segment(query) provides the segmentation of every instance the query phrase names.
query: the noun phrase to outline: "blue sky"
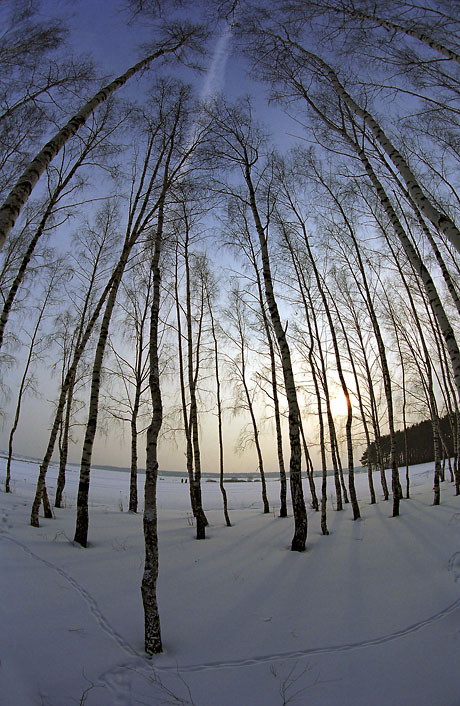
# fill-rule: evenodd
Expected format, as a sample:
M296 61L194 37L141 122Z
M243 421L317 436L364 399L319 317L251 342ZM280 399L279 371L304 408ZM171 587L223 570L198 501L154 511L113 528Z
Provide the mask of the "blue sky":
M142 56L140 44L148 40L151 30L145 21L128 24L128 16L121 3L104 0L43 0L43 11L49 15L60 14L67 16L71 31L70 42L76 53L92 56L97 66L97 75L107 81L122 73ZM208 54L203 59L203 70L200 74L182 66L172 69L183 79L194 83L197 97L207 98L215 91L221 91L231 100L247 94L251 96L256 116L265 124L267 132L272 133L275 145L282 150L292 143L291 133L298 134L302 129L282 113L280 107L267 105L268 89L248 75L246 62L236 50L231 30L223 23L216 27L209 40ZM44 452L53 407L51 403L56 397L56 379L50 376L47 362L40 371L40 396L28 398L24 405L22 419L15 442L17 451L38 457ZM124 430L118 425L106 436L99 435L95 445L93 458L95 464L129 465L129 430L126 424ZM225 422L228 443L226 451L230 474L235 467L238 471L256 471L257 465L254 450L250 449L240 457L235 457L233 451L240 430L247 420L244 414L234 418L228 412ZM203 453L203 470L215 471L218 454L216 419L212 415L205 424L202 441ZM179 435L176 444L162 445L161 464L164 469L178 470L183 468L185 460L182 440ZM273 421L265 421L261 426L262 445L266 456L267 471L276 470ZM118 95L138 98L144 82L133 79ZM10 423L8 419L0 435L0 447L6 448ZM80 455L80 445L71 447L71 460L78 463ZM65 233L61 230L55 241L67 246ZM154 64L148 75L154 76L159 70ZM219 254L219 264L225 264L225 256ZM14 377L10 382L14 402ZM229 265L232 269L240 267L229 260ZM261 406L260 416L267 412ZM170 71L170 67L164 67L162 71ZM22 374L20 366L15 374Z
M139 21L128 23L129 16L121 3L104 0L43 0L42 13L50 15L65 15L71 31L70 42L76 53L91 56L96 64L98 76L110 79L123 72L143 55L139 44L148 41L151 31L147 22ZM278 109L266 107L266 88L255 82L248 76L246 62L235 52L231 30L223 23L216 27L209 40L208 56L203 57L203 73L198 73L182 66L172 69L183 79L194 83L198 97L205 98L221 90L230 100L247 93L252 96L256 107L263 105L262 116L270 119L270 129L274 129L278 136L278 144L284 142L283 134L287 122ZM47 442L47 430L52 414L51 400L55 398L56 379L50 375L47 364L42 364L40 372L40 396L29 396L24 403L21 422L15 441L16 452L39 456L43 452ZM129 439L127 427L124 434L119 426L105 438L100 436L95 447L94 462L121 465L129 465ZM180 440L177 447L173 445L164 449L162 466L172 470L182 468L185 462ZM203 441L206 470L212 471L217 453L217 434L210 434ZM229 415L226 421L230 443L228 450L229 455L245 418L232 419ZM248 451L238 462L238 470L256 470L257 464ZM122 89L126 96L136 99L141 84L135 79ZM8 419L0 435L0 445L6 449L10 423ZM71 460L79 461L80 449L78 444L71 449ZM267 424L267 445L272 443L272 426ZM15 387L13 376L10 382L13 402ZM59 241L63 242L64 234L59 233ZM20 365L15 374L21 375ZM152 75L158 70L153 66Z

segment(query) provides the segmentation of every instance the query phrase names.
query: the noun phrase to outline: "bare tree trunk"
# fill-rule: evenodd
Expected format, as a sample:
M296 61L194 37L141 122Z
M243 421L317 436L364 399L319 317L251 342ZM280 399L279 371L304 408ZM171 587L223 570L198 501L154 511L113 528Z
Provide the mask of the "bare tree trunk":
M115 304L116 298L130 250L130 248L125 250L125 256L122 266L118 267L117 277L114 281L107 302L101 325L93 366L90 399L88 409L88 418L82 452L79 483L77 499L77 514L74 541L85 547L87 546L88 525L89 521L88 504L92 452L97 425L99 398L102 364L108 336L110 322Z
M314 482L314 473L313 464L309 453L303 426L301 419L300 430L306 465L306 471L310 489L311 497L311 503L312 507L315 511L319 511L319 505Z
M48 222L53 214L55 207L64 195L64 191L85 161L90 155L95 145L97 145L101 139L101 134L102 128L97 128L91 135L84 147L81 153L70 168L67 174L63 175L60 174L60 179L49 200L44 213L23 257L13 282L5 299L0 317L0 349L2 348L5 328L14 302L18 291L24 279L28 267L38 242L46 229Z
M151 62L163 56L176 52L190 40L194 31L179 33L179 36L174 38L170 46L165 45L136 64L96 93L94 97L83 106L68 122L42 149L31 162L0 208L0 248L2 247L9 232L14 225L22 209L39 179L50 163L65 145L85 123L89 116L117 90L121 87L135 74L147 68Z
M59 509L62 505L62 499L66 481L66 468L68 455L69 435L73 396L75 381L75 374L70 382L67 393L66 410L62 431L62 439L60 447L59 467L56 488L55 501L54 505Z
M153 168L146 178L150 164L155 134L149 134L146 153L143 163L142 173L134 200L130 209L124 244L122 252L107 300L103 317L93 365L88 417L82 451L79 486L77 500L77 516L74 540L86 548L89 521L88 504L92 452L97 425L102 364L107 341L110 323L120 285L131 251L141 235L149 227L154 214L158 211L158 228L160 235L163 224L163 212L166 194L170 185L170 165L174 149L174 138L177 130L179 117L179 106L177 106L172 127L172 136L167 135L168 149L162 150L154 163ZM156 198L152 195L157 182L158 170L165 156L160 194Z
M414 349L413 344L409 342L407 334L403 331L398 333L395 317L391 303L388 297L388 305L395 331L403 373L403 415L404 429L406 433L405 416L405 406L406 392L404 384L404 370L400 342L400 336L404 337L411 351L421 379L432 424L434 448L434 505L440 504L440 479L441 469L440 450L439 417L434 389L431 358L422 328L413 295L402 268L397 254L387 236L385 236L404 286L413 317L423 353L422 359L424 363L425 374L419 363L419 351ZM429 306L426 302L426 298L417 278L419 290L429 314ZM407 496L409 485L409 474L406 459L406 478ZM413 271L416 277L417 273L412 264ZM407 445L407 433L406 438Z
M228 506L227 495L224 484L224 451L223 436L222 413L221 384L220 380L219 359L219 350L216 329L213 312L213 306L210 297L209 289L207 292L207 301L211 324L211 330L214 348L214 356L217 406L218 429L219 451L219 484L223 502L223 509L226 525L230 527L231 523L228 511Z
M174 287L175 295L175 302L177 326L177 334L178 338L177 343L178 353L179 379L181 398L182 412L186 442L186 465L188 477L190 499L193 516L196 518L196 504L194 492L193 477L193 454L192 447L191 432L186 395L185 378L183 351L183 338L181 320L181 311L179 290L178 259L178 243L176 243L175 264L175 283Z
M371 371L368 363L361 329L358 324L357 332L363 355L367 383L370 399L370 408L371 418L376 454L376 465L379 472L384 501L389 501L389 492L383 460L381 445L381 433L378 415L377 405ZM378 327L379 332L378 345L383 375L386 376L387 382L384 386L386 395L392 392L391 381L385 348L383 342L380 331L380 327ZM380 345L382 346L383 356L383 362L380 349ZM387 415L388 413L388 403L387 405Z
M255 270L257 282L258 296L267 343L269 351L271 378L272 398L274 407L274 411L278 464L280 476L280 508L279 517L283 518L287 516L287 481L284 460L281 422L276 365L275 350L265 307L260 276L257 264L254 259Z
M341 490L340 501L337 495L337 510L342 510L342 494L344 503L348 504L349 501L343 475L342 461L341 462L335 425L332 413L328 388L326 388L326 414L328 422L329 434L331 449L331 455L334 472L334 476L336 488L339 486Z
M409 260L421 277L429 299L430 304L442 330L450 356L458 393L460 397L460 352L452 328L443 308L432 279L426 267L421 261L406 234L393 207L364 150L343 128L333 125L322 113L309 97L304 96L309 104L333 129L337 131L355 151L359 157L387 215L400 241ZM393 516L397 516L399 512L400 488L398 471L395 459L392 455ZM393 435L390 427L390 437L391 453L394 454L394 444ZM422 207L411 191L414 200L423 212Z
M437 229L443 233L456 249L460 252L460 231L450 217L437 209L423 191L416 178L403 156L396 148L369 111L360 106L345 89L332 67L316 55L306 50L299 44L291 40L285 41L279 37L275 38L285 45L296 49L311 65L320 69L328 80L339 98L350 110L362 119L371 132L377 142L395 166L404 181L413 200L422 213ZM304 94L305 90L302 86Z
M242 307L242 299L238 292L235 292L235 304L234 311L235 323L237 331L237 338L235 341L239 351L239 374L244 393L246 405L250 416L253 433L253 439L258 461L258 468L260 476L263 505L264 514L269 514L270 510L267 493L263 457L259 437L259 430L254 410L253 397L248 386L246 364L247 348L248 344L244 328Z
M47 292L40 308L30 340L26 361L19 386L15 411L12 427L11 427L8 440L8 452L6 464L6 469L5 492L10 494L11 490L11 465L13 453L13 441L19 422L24 394L27 386L27 380L37 342L37 338L43 317L50 298L52 285L50 284Z
M324 292L325 282L320 281L319 274L316 267L314 267L318 280L319 289L323 299L323 303L327 316L334 349L337 369L343 393L346 401L347 407L346 435L347 447L348 471L348 476L350 496L353 512L353 520L360 519L360 512L356 494L354 479L354 471L353 448L351 432L352 424L352 406L349 391L344 377L340 353L335 329L325 291ZM329 291L329 297L333 300ZM339 318L339 313L335 304Z
M460 465L459 460L460 438L460 416L457 410L453 427L454 453L454 465L455 493L457 496L460 495Z
M306 547L307 531L307 516L302 485L301 470L300 415L289 346L284 328L282 324L274 292L267 241L258 210L249 161L245 165L245 178L249 193L250 205L260 245L266 299L275 333L279 346L282 363L284 380L289 412L289 434L291 451L290 464L290 483L295 525L294 535L291 546L292 551L304 551Z
M321 493L321 529L323 535L329 535L327 524L327 468L324 423L320 390L318 379L318 375L314 358L314 341L312 328L310 318L307 313L306 318L311 342L308 350L308 354L317 403L319 430L320 451L322 472Z
M440 445L439 426L437 417L434 421L433 428L434 454L435 467L434 474L434 494L433 505L439 505L440 503L441 493L440 484L442 472L441 463Z
M352 145L362 162L368 176L380 200L381 204L399 239L409 261L422 280L430 305L442 331L450 357L458 395L460 399L460 353L453 329L443 307L434 283L426 267L420 258L407 235L400 221L382 184L378 178L366 154L360 145L347 136L347 141ZM424 214L424 210L408 185L409 192L417 205Z
M324 425L321 400L317 376L313 362L313 350L314 342L312 322L314 327L321 369L320 377L324 393L326 398L327 416L332 445L331 421L332 417L330 413L329 394L326 371L326 366L319 333L317 318L314 314L313 302L310 290L306 282L303 269L287 232L283 229L283 236L291 257L298 282L311 342L309 354L309 360L313 376L319 413L318 415L320 431L320 444L323 474L323 492L325 492L327 480L327 467L325 453L325 442ZM343 509L341 484L335 453L333 453L334 478L336 494L336 508L339 512ZM327 528L326 521L326 495L322 495L323 534Z
M367 448L370 448L371 443L368 425L364 408L358 374L355 361L355 357L352 351L350 343L349 336L346 331L343 319L338 317L341 326L342 332L346 345L349 359L352 370L360 412L361 419L366 439ZM370 494L370 504L376 504L376 499L372 471L372 465L369 461L368 466L368 482ZM358 321L354 311L352 313L354 321ZM351 306L351 297L348 297ZM338 313L338 309L336 309L337 315Z
M160 212L161 223L156 233L154 253L152 261L153 281L153 295L150 324L150 344L149 348L150 366L149 384L152 402L152 420L147 431L147 447L143 521L145 552L144 568L141 589L144 610L145 650L147 654L156 654L162 652L161 631L156 589L159 568L156 495L158 472L158 439L162 424L163 415L158 350L158 332L159 320L161 275L159 264L161 250L163 225L162 220L163 216Z
M198 408L196 390L200 366L200 352L202 329L202 322L204 311L203 288L199 318L198 333L195 340L192 327L191 288L189 242L189 223L185 222L185 243L184 256L186 279L186 319L187 341L187 367L190 402L189 419L191 444L193 456L193 472L191 481L195 505L196 529L196 536L198 540L205 539L206 527L208 523L202 504L201 479L201 457L199 439ZM194 341L196 345L194 362L193 349Z
M88 341L117 276L118 268L122 266L124 256L122 252L118 265L112 274L104 290L101 295L90 319L87 323L83 332L79 343L74 352L72 362L67 372L61 389L46 451L42 462L40 468L34 500L32 505L30 522L32 526L39 527L39 510L42 500L44 491L46 490L45 481L48 468L51 460L55 445L56 440L61 424L66 402L68 390L72 383L82 356L84 352ZM45 511L45 518L53 514L47 515Z
M332 68L318 56L309 52L288 37L284 39L278 36L271 35L272 39L286 50L297 50L310 68L315 67L320 70L346 108L355 136L351 137L344 126L344 122L334 123L312 99L307 88L291 73L287 79L299 94L329 128L340 135L359 157L385 212L397 234L408 257L421 277L434 313L438 320L448 348L459 397L460 397L460 354L453 330L443 308L432 279L427 269L417 256L402 226L381 182L378 178L362 145L361 139L355 133L360 133L364 136L367 127L370 131L375 141L394 164L406 185L408 191L422 214L451 241L455 248L460 250L460 233L451 219L445 214L438 211L424 194L411 170L402 156L394 146L368 111L360 107L346 91ZM359 117L364 123L364 128L360 128L353 118L353 114ZM399 497L394 499L394 515L399 513ZM397 468L392 466L393 479L397 478Z
M250 112L229 111L224 107L222 114L215 117L215 129L222 141L222 154L240 167L247 189L248 203L259 242L266 302L279 348L288 407L288 417L290 448L290 485L294 519L294 534L291 545L291 550L300 552L305 550L306 544L308 523L301 476L301 464L302 452L300 440L300 415L290 350L285 330L282 323L274 291L267 237L258 208L256 196L256 188L253 181L253 170L259 158L260 138L252 128Z
M72 376L76 370L89 338L97 319L106 296L105 291L102 299L102 296L100 302L101 307L97 307L97 310L88 324L86 331L79 348L75 352L73 362L67 373L61 389L58 403L52 426L46 451L40 467L35 496L33 502L31 511L30 524L34 527L39 527L39 513L40 505L45 496L46 490L45 484L47 471L53 454L56 440L61 424L69 387ZM45 517L52 517L52 514L45 513Z
M396 337L400 360L402 375L402 393L403 397L402 404L402 416L404 440L405 477L406 481L406 499L410 499L410 477L408 459L408 445L407 422L406 414L407 400L406 380L405 369L399 337Z
M140 390L137 386L135 393L135 398L130 422L131 438L131 457L130 480L129 507L129 512L137 513L138 505L137 476L138 466L138 454L137 443L138 437L137 422L137 418L139 410L140 400Z
M393 400L391 379L385 346L369 285L360 248L353 225L345 210L341 201L331 186L325 179L313 161L311 166L317 178L332 199L339 211L351 240L357 260L361 281L356 274L354 268L350 266L350 272L358 287L366 306L371 322L378 349L381 368L384 381L384 386L390 437L390 445L394 446ZM369 392L371 399L371 415L373 424L377 456L377 464L379 468L384 499L388 500L389 496L380 442L380 430L373 383L360 327L356 317L354 317L365 366ZM316 106L312 105L316 111Z

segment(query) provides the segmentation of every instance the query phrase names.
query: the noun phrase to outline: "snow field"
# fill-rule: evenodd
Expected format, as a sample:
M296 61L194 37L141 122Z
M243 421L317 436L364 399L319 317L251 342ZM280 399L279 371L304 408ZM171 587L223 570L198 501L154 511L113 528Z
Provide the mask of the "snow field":
M27 524L38 466L17 460L13 467L13 494L0 493L0 546L2 570L0 576L0 704L7 706L129 706L173 703L200 706L283 706L288 703L310 706L460 706L460 501L449 482L442 483L441 507L432 507L432 472L429 464L412 468L412 500L402 502L400 518L391 518L391 501L369 505L366 474L356 475L363 519L353 523L350 506L338 514L328 502L329 538L320 535L319 514L309 510L308 550L302 554L289 552L293 528L292 518L277 518L278 482L268 482L269 499L275 511L263 516L259 483L230 483L226 486L233 527L225 527L218 483L203 483L204 506L210 522L206 541L196 542L190 520L189 485L165 478L158 484L160 563L158 594L165 652L149 661L143 653L143 619L140 589L143 566L142 516L120 511L127 508L129 475L95 469L92 479L88 550L73 544L77 472L69 473L66 490L67 506L36 530ZM48 490L52 498L56 471L50 468Z

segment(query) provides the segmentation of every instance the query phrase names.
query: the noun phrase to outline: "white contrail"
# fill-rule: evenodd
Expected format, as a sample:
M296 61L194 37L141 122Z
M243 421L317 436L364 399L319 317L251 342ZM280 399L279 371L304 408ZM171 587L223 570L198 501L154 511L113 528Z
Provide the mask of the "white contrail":
M224 28L217 41L215 46L210 65L205 78L200 97L202 102L206 102L213 98L221 89L224 84L226 65L231 52L231 48L232 30L231 25L227 23Z
M209 67L206 74L200 94L200 102L202 106L211 103L213 99L220 91L224 84L226 65L231 52L232 27L227 22L216 42ZM200 110L197 118L190 127L187 143L188 149L192 147L198 137L203 125L204 110ZM189 163L190 158L189 156L180 169L180 174L183 175Z

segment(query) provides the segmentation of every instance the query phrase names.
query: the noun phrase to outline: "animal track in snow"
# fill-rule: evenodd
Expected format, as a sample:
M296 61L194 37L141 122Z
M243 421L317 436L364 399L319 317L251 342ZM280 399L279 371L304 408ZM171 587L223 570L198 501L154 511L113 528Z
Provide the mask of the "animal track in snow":
M439 612L420 621L389 634L356 642L302 649L256 656L250 658L237 660L215 661L206 663L182 665L176 663L172 665L156 665L142 653L137 652L110 624L102 613L95 600L81 584L63 569L36 554L26 545L9 535L1 528L1 538L11 541L32 557L60 575L81 595L102 630L111 638L133 659L127 664L118 665L105 673L99 679L99 684L103 684L112 690L116 699L114 706L129 704L131 688L130 672L137 671L147 676L152 673L186 673L247 667L284 660L297 659L311 656L352 651L380 645L404 638L446 617L460 608L460 598ZM460 581L460 550L451 556L448 563L448 571L453 572L455 582ZM2 519L3 525L8 518L5 515Z
M450 558L448 564L448 571L453 573L455 583L456 582L460 581L460 551L453 554Z
M58 566L34 553L27 545L14 538L3 533L2 537L17 545L34 559L40 562L57 573L67 581L81 596L87 604L96 621L103 631L111 638L127 653L131 656L138 657L139 655L110 624L100 610L96 601L82 585L68 573Z
M119 665L101 675L98 682L100 686L108 686L114 694L116 699L113 706L131 706L131 678L135 673L151 681L153 674L153 683L158 687L163 687L160 677L160 673L181 675L185 673L192 673L228 669L236 669L289 660L343 652L348 652L384 644L406 637L428 626L449 615L460 608L460 598L449 606L430 617L387 635L356 642L268 654L246 659L183 665L176 662L172 665L158 665L144 655L138 654L135 659L127 663Z
M430 625L447 616L460 608L460 598L434 615L392 633L382 636L352 643L309 648L258 656L242 660L232 660L192 665L162 665L156 666L153 668L161 672L176 671L182 673L221 669L229 669L279 661L289 659L297 659L310 656L347 652L383 644L406 637ZM459 560L459 571L460 569L460 558Z

